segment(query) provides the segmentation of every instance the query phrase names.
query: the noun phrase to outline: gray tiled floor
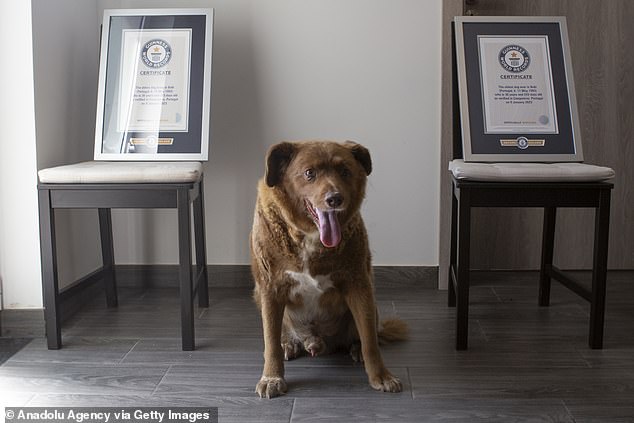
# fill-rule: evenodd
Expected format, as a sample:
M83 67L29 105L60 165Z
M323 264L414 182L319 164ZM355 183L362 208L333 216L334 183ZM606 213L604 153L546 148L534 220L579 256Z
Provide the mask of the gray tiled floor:
M537 287L535 273L477 274L471 291L470 350L462 352L454 351L454 310L446 307L446 292L407 286L376 289L382 317L396 315L409 322L411 340L382 347L386 364L405 384L401 394L376 393L368 386L364 370L343 354L316 358L305 357L287 363L288 395L272 400L260 400L253 391L263 365L260 320L248 288L212 288L210 309L197 311L197 351L180 351L177 290L166 288L147 290L121 289L119 309L105 309L100 298L64 325L64 349L48 352L44 338L34 339L0 366L0 405L24 406L218 406L221 422L387 421L498 422L527 421L596 422L634 422L634 275L631 271L610 273L604 350L587 349L588 304L555 284L550 309L536 306ZM14 341L1 339L7 345Z

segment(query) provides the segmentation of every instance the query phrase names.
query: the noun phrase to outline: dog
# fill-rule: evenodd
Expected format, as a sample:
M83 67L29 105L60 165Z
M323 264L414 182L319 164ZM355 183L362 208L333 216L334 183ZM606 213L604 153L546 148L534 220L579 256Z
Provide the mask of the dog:
M284 376L284 362L304 354L316 356L347 348L355 361L363 361L371 388L388 392L401 392L402 384L384 365L379 348L379 340L395 341L407 338L407 325L399 319L392 319L379 324L374 292L370 253L367 234L360 212L360 207L365 196L366 181L373 168L369 150L355 142L306 141L302 142L283 142L271 147L267 153L265 174L259 183L250 243L252 273L255 281L254 298L262 317L264 341L264 367L262 376L255 389L260 397L272 398L287 393L287 386Z

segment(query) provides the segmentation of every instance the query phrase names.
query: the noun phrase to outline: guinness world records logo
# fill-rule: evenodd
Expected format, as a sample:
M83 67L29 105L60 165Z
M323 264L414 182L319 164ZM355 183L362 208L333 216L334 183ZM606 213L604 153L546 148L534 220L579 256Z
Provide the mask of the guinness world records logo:
M171 46L165 41L161 39L154 39L145 43L141 51L141 59L147 67L154 68L159 68L165 66L170 61L172 54Z
M500 65L509 72L518 73L525 71L528 67L531 61L530 56L524 48L518 45L508 45L500 50L499 57Z

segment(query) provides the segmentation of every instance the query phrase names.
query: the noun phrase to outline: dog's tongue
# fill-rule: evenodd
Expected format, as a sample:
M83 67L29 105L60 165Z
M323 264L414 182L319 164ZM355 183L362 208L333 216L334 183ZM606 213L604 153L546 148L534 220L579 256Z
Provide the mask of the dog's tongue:
M334 248L341 242L341 232L338 220L335 211L331 210L323 211L315 207L319 221L319 227L320 239L323 245L328 248Z

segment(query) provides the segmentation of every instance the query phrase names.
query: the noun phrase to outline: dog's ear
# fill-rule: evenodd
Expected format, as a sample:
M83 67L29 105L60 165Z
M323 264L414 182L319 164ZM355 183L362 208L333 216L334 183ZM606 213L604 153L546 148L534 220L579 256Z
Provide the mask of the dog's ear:
M345 145L350 149L355 159L361 164L365 171L366 175L370 175L372 171L372 163L370 154L368 149L361 145L355 142L351 141L346 141Z
M271 147L268 152L266 158L266 162L265 181L269 187L273 187L277 185L281 182L284 173L295 153L295 147L292 143L286 142L282 142Z

